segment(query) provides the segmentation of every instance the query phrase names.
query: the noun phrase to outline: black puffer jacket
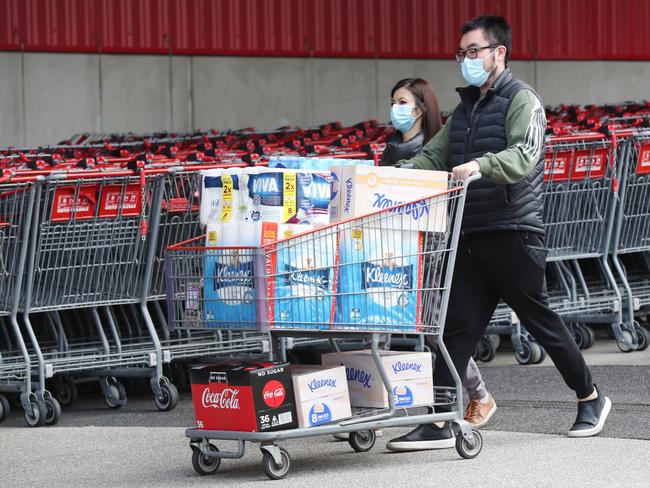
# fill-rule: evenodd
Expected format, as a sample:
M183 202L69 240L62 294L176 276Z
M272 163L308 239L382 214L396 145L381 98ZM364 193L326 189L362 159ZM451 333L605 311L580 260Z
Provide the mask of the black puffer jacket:
M424 143L424 134L421 132L411 139L409 141L403 142L403 138L402 133L398 132L389 138L387 142L386 148L382 156L380 163L381 166L391 166L395 164L400 160L413 158L421 153Z

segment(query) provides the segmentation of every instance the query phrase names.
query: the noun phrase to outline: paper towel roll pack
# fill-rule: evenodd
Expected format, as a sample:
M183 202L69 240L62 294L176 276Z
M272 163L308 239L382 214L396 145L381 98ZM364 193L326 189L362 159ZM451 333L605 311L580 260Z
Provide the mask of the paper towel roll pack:
M320 226L329 224L329 209L331 198L332 178L330 172L326 171L319 172L302 170L298 171L276 168L251 168L246 170L248 178L247 183L247 202L248 212L246 220L255 221L267 221L291 224L306 224Z
M339 158L309 157L285 156L272 156L269 160L269 168L280 168L295 169L323 171L330 170L336 166L352 165L356 166L360 165L365 166L374 166L374 160L345 159Z
M245 219L248 204L246 191L248 179L248 174L240 169L234 168L226 170L216 169L202 171L202 188L200 212L200 223L205 226L209 222L219 222L224 223L237 222Z

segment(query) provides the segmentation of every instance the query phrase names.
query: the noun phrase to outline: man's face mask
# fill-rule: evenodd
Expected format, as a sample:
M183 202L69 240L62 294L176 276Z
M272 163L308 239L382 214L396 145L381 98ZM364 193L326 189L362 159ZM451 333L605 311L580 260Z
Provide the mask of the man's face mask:
M497 65L496 60L490 71L486 71L483 67L484 60L495 54L498 48L495 48L487 57L482 59L480 58L470 59L466 56L461 65L461 74L468 84L478 87L483 86Z

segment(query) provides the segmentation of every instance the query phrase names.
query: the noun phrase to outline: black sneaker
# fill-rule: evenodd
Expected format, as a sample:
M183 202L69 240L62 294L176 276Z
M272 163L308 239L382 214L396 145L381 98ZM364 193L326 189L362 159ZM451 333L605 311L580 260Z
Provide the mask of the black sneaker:
M440 428L433 424L425 424L419 426L407 434L389 441L386 446L390 451L407 451L437 449L453 448L455 445L455 438L451 427L451 423L447 422L444 427Z
M611 409L611 402L609 398L601 394L595 386L597 392L599 397L594 400L578 402L578 409L576 421L568 433L568 437L589 437L598 435L602 430L607 417Z

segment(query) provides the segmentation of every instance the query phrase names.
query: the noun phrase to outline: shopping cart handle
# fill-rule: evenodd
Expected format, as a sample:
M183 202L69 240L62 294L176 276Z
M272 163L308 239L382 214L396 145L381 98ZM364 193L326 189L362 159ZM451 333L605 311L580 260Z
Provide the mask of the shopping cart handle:
M482 176L480 172L476 172L471 175L463 181L463 185L466 186L467 186L471 183L480 179Z
M449 173L451 184L453 186L458 186L462 185L462 186L466 187L471 183L481 178L482 176L480 172L476 172L474 173L464 180L457 180L454 178L453 173Z

